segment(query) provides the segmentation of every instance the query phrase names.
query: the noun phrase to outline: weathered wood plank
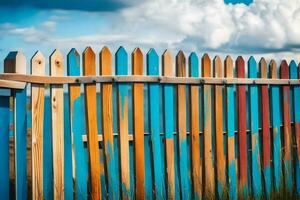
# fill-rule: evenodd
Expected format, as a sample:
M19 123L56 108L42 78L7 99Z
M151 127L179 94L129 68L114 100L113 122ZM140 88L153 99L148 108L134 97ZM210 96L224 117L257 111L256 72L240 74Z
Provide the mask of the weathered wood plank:
M167 192L167 199L175 199L175 174L174 151L174 127L175 129L174 120L174 86L170 84L166 84L163 89L164 95L163 94L164 110L164 124L165 140L166 162L166 170ZM174 76L174 71L171 52L167 49L162 56L162 72L163 76Z
M118 95L118 117L119 139L119 154L120 162L119 160L120 165L121 187L122 199L128 199L132 197L130 193L130 167L129 152L128 129L128 105L129 93L128 95L129 85L126 83L119 83L118 86L117 97ZM116 75L128 75L128 56L124 48L120 47L117 52L115 57L116 71Z
M100 159L98 143L97 139L98 137L97 114L95 111L97 107L96 104L96 84L90 83L92 84L85 84L84 88L85 92L85 99L86 125L88 141L88 149L89 165L90 181L91 199L101 199L101 193L100 170ZM95 53L93 51L91 47L87 47L83 53L83 75L95 75L96 73Z
M292 192L293 187L292 172L292 141L291 125L290 104L290 86L282 86L282 116L283 124L284 152L283 150L284 156L283 155L284 162L284 174L285 186L288 191ZM286 60L281 61L280 70L280 74L281 78L286 79L290 78L289 77L289 69Z
M190 131L191 137L190 135L191 147L191 166L192 174L193 196L190 196L194 199L201 199L202 195L202 170L200 158L200 148L199 125L199 86L190 86ZM192 77L199 77L199 63L197 55L195 53L191 53L189 57L189 76Z
M237 98L238 120L238 137L239 143L238 141L239 157L239 175L238 173L239 179L239 192L246 196L248 192L247 187L247 165L248 167L247 160L247 147L246 126L246 88L244 85L241 85L237 86ZM244 59L240 56L239 56L236 61L236 69L237 77L240 78L245 78L245 64Z
M134 142L134 151L135 159L134 157L135 167L135 195L136 199L145 199L145 170L144 147L144 83L133 83L133 120ZM143 55L140 49L136 48L132 54L132 75L143 75Z
M280 129L281 122L279 113L281 113L280 96L279 86L275 85L271 86L271 116L272 120L271 120L273 140L272 148L273 152L273 156L274 176L274 183L275 191L279 192L282 186L282 166L281 161L282 163L282 157L281 153L282 149L281 140L281 127ZM273 59L270 63L269 68L270 78L272 79L276 79L277 77L277 67L276 63Z
M112 94L112 83L102 83L101 86L101 91L102 91L101 95L102 111L102 123L103 131L104 147L105 161L107 168L108 189L109 199L115 199L119 198L119 189L120 188L116 187L117 181L115 161L114 151L113 130L113 121ZM107 47L103 47L100 53L100 75L112 75L112 57L110 52Z
M151 137L152 153L154 165L154 181L155 199L166 199L165 188L164 176L163 161L161 152L162 150L160 140L160 108L159 104L160 100L160 88L159 84L155 83L151 83L148 85L149 89L149 95L148 93L149 101L149 126ZM154 49L150 49L147 55L147 75L152 76L159 75L159 59L157 54Z
M252 173L252 191L255 198L260 198L262 195L261 173L260 154L260 148L259 127L259 123L258 116L259 118L258 99L258 86L256 85L250 85L249 88L249 93L250 115L250 119L251 141L252 149L251 153ZM251 78L257 78L258 73L257 68L257 64L253 56L251 56L248 61L248 77Z
M300 95L300 86L292 86L293 94L293 102L294 126L295 130L294 135L293 135L296 142L296 151L292 152L294 153L293 159L294 157L295 169L295 188L298 195L300 195L300 111L300 101L299 103ZM289 65L290 73L290 78L292 79L296 79L300 78L300 71L297 65L294 60L292 60Z
M226 186L226 174L224 173L226 170L226 163L224 151L223 130L223 100L222 89L223 87L219 85L218 86L216 85L214 89L215 89L215 103L214 101L215 111L214 115L215 119L215 131L216 149L215 153L216 157L217 174L217 194L221 200L223 196L223 192ZM214 77L218 78L222 78L223 76L222 68L222 64L221 60L219 56L216 56L213 63Z
M227 150L228 154L228 176L229 198L235 200L236 200L238 196L237 193L238 188L237 185L237 171L235 155L235 119L236 113L234 101L234 86L232 85L227 85L226 88L226 96L227 114L226 118L227 130L227 140L228 146ZM231 57L227 56L224 62L225 68L225 74L226 78L231 78L234 76L233 71L233 61Z
M212 142L212 107L211 109L212 101L211 97L212 95L211 86L209 85L204 85L203 88L203 102L204 106L203 117L204 131L203 129L204 157L204 172L205 176L204 181L204 195L208 195L210 196L215 194L215 182L213 153ZM211 77L211 61L208 55L209 54L204 54L202 58L202 77Z
M32 125L31 124L32 136L32 199L44 199L43 188L43 140L44 116L44 84L31 84L31 107L32 113L31 117L32 117L31 121ZM31 73L34 75L45 75L45 59L42 53L37 51L31 60Z
M271 138L270 135L270 110L268 85L262 85L260 89L261 89L261 99L260 103L261 105L261 112L262 140L262 155L263 165L264 186L266 195L269 196L271 191L272 182L271 181L271 159L270 154L271 156L270 149ZM268 78L267 64L264 58L262 58L259 63L259 67L260 75L261 78Z
M81 84L75 84L73 85L69 85L70 114L71 132L73 144L72 154L73 160L73 165L75 169L73 172L74 184L75 182L74 191L76 199L83 199L81 200L87 199L87 189L88 167L87 152L82 141L82 136L85 132L85 123L82 123L83 118L85 117L84 110L84 100L81 94ZM73 48L68 54L67 59L67 68L68 76L80 76L80 56L76 49Z
M54 192L54 199L64 199L64 122L64 102L63 104L64 99L63 92L64 94L63 85L51 85L51 101L52 123L52 134L53 156L53 175L54 180L53 184ZM59 50L56 49L50 56L50 72L51 76L62 76L64 73L63 57Z

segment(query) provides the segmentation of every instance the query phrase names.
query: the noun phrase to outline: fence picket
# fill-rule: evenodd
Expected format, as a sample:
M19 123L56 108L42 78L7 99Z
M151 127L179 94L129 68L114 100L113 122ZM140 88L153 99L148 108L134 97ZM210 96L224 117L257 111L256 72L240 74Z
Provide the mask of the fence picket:
M91 199L101 199L101 193L100 170L100 157L98 143L98 130L97 121L96 102L96 86L95 82L90 84L85 84L84 88L85 90L85 102L86 122L86 126L88 141L87 140L88 146L88 151L90 175L90 179ZM91 47L87 47L83 53L83 74L87 76L88 75L96 75L96 71L95 54Z
M290 105L290 86L282 86L282 103L283 113L282 111L283 117L282 115L283 123L283 128L284 148L284 170L285 186L288 191L292 191L293 186L292 175L292 159L291 161L292 153L291 126ZM280 74L282 79L288 79L289 77L289 70L287 62L283 60L280 66Z
M229 198L235 200L237 199L237 176L236 178L237 172L235 171L239 168L236 167L235 150L235 119L236 113L235 115L234 93L234 86L232 85L227 85L226 90L227 114L226 118L227 128L227 138L228 166L228 172L229 194ZM226 78L233 78L233 61L231 57L227 56L224 63L225 63L225 74Z
M270 148L270 144L271 140L270 135L270 110L268 85L262 85L260 89L261 89L261 102L260 100L261 107L261 116L262 136L262 157L263 165L264 186L266 195L269 196L271 191L271 177ZM259 63L259 67L260 75L261 78L268 78L267 64L264 58L262 58Z
M43 188L43 138L44 116L44 85L40 84L31 84L31 105L32 113L31 117L32 117L31 121L32 123L31 127L32 133L32 198L37 199L44 199ZM34 75L45 75L45 59L42 53L38 51L34 55L31 60L31 73Z
M119 152L120 162L121 190L123 199L127 199L131 198L130 189L130 166L129 152L128 129L128 108L129 92L128 94L129 87L127 83L119 83L118 86L118 115L119 137ZM116 54L115 60L116 66L116 75L128 75L128 56L124 48L120 47Z
M174 150L174 114L174 86L170 84L166 84L163 89L164 95L163 94L164 114L164 124L165 140L166 162L167 197L169 199L174 199L175 197L175 172L174 155L175 157ZM163 53L162 60L162 70L163 76L174 76L174 75L171 51L167 50Z
M108 187L109 199L115 199L119 198L119 191L117 186L116 188L117 181L115 161L114 151L113 130L113 117L112 100L113 102L112 93L113 88L111 83L102 83L101 86L101 91L102 115L103 137L104 142L105 162L107 167ZM103 77L103 75L112 75L112 59L110 51L107 47L103 47L100 53L100 73Z
M223 93L222 89L223 87L219 85L216 85L214 89L215 89L215 100L214 104L215 108L215 131L216 149L215 153L216 157L217 177L217 193L220 199L223 197L223 190L225 189L226 183L226 174L224 173L226 169L225 166L226 163L225 160L223 137ZM222 78L223 76L222 68L222 64L221 60L219 56L216 56L213 61L214 77L218 78Z
M186 119L186 86L184 85L178 85L177 88L177 114L178 132L178 136L179 158L180 179L181 191L181 198L186 199L190 199L189 176L187 156L187 152ZM180 50L176 57L176 76L179 77L186 77L186 61L184 53Z
M204 193L207 197L211 196L214 197L215 191L214 161L213 158L212 137L212 111L211 107L212 103L211 95L211 85L204 85L203 88L203 94L204 100L203 98L204 110L203 122L204 126L203 136L204 150L204 170L205 174L204 187ZM211 61L207 53L202 58L202 77L211 77Z
M201 199L202 195L202 170L200 158L200 148L199 125L199 86L195 85L191 86L190 87L190 133L191 133L190 137L191 145L191 164L192 174L193 190L193 194L192 198L197 199ZM195 53L191 53L189 57L189 76L192 77L199 77L199 69L198 58L196 54Z
M247 186L248 179L247 178L247 145L246 124L246 87L243 85L238 85L237 88L237 95L238 123L238 137L239 143L238 141L239 157L239 171L238 169L239 175L239 191L243 196L247 196L248 191ZM244 59L240 56L239 56L236 61L236 69L237 77L240 78L245 78L245 66Z
M259 114L258 101L258 86L256 85L250 85L249 88L249 94L250 112L250 116L251 142L251 146L252 152L251 150L252 156L251 154L252 172L251 176L252 178L252 188L253 194L255 198L260 198L262 194L261 176L260 153L260 148L259 127L259 123L258 118ZM258 73L257 68L257 64L253 56L251 56L248 61L248 77L251 78L257 78Z
M51 85L51 102L52 120L52 124L53 158L53 169L54 181L53 185L54 189L54 199L64 199L64 123L61 123L64 121L63 98L64 98L63 93L64 93L63 89L63 85ZM50 57L50 72L51 76L63 76L64 72L63 57L59 50L55 50Z
M295 182L296 180L295 188L298 195L300 195L300 148L300 105L299 101L300 97L300 88L298 84L297 86L293 86L292 90L293 90L294 93L293 98L294 109L293 107L294 117L294 129L295 131L293 136L294 136L296 143L296 151L294 151L294 155L293 157L295 160ZM289 67L290 71L290 78L292 79L296 79L300 78L297 73L300 73L298 66L293 59L290 63Z
M135 170L135 193L136 199L145 199L145 176L144 145L144 90L144 83L133 83L133 118L134 140L134 150L135 158L134 156ZM132 75L143 75L143 55L140 49L136 48L132 54Z
M281 131L280 124L281 126L280 113L281 113L280 96L279 86L275 85L271 85L271 110L272 110L271 114L272 120L271 119L272 124L271 124L273 128L272 129L273 143L272 147L273 155L274 179L274 181L275 191L279 191L282 186L282 166L281 161L282 163L281 148ZM269 68L270 78L272 79L276 79L277 77L277 65L276 63L273 59L270 63Z
M85 117L84 112L84 100L81 94L81 84L76 84L74 85L70 85L69 88L70 113L71 131L73 143L73 164L75 168L74 175L73 174L75 184L74 191L76 199L83 199L81 200L87 199L87 187L88 167L87 152L82 141L82 136L86 129L84 124L81 119ZM67 57L67 68L68 76L80 76L80 56L76 49L72 48Z

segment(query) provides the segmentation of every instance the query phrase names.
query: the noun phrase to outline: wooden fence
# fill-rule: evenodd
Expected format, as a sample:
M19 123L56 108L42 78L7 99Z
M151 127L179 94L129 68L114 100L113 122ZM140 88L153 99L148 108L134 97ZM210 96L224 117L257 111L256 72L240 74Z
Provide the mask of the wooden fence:
M229 198L248 197L261 198L270 197L272 192L280 192L283 188L297 196L300 192L300 69L293 60L289 65L284 59L278 67L273 59L269 65L263 57L258 64L252 56L246 65L243 57L238 57L235 62L228 55L223 63L218 55L212 61L206 53L200 60L194 52L187 59L181 50L174 59L170 51L165 51L160 59L153 48L144 57L140 49L135 49L131 55L131 71L128 65L128 55L124 48L120 47L113 58L108 48L104 46L99 55L99 75L97 75L96 56L93 50L89 47L82 53L82 62L78 52L73 48L66 57L67 65L64 66L63 55L56 49L49 58L50 77L46 75L46 60L40 51L31 58L31 74L26 76L26 60L22 52L10 52L4 62L4 73L0 75L1 94L0 99L0 193L2 199L14 198L53 199L172 199ZM13 148L9 151L10 127L13 127ZM27 146L31 146L31 152L26 156Z

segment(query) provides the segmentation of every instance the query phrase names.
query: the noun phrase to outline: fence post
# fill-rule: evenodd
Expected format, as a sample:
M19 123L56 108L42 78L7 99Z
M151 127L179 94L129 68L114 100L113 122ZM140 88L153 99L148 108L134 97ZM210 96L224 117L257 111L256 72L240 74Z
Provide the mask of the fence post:
M215 196L215 180L214 171L215 173L214 166L213 153L212 140L213 136L212 135L212 111L211 107L212 103L211 95L212 97L211 85L204 85L203 88L203 102L204 106L203 119L203 133L204 155L204 165L205 179L204 184L205 182L204 189L204 197L210 198L214 198ZM202 58L202 77L211 77L211 61L208 55L209 54L204 54Z
M282 187L282 166L281 161L282 163L282 157L281 153L282 149L281 140L281 129L280 124L281 126L280 113L281 113L280 96L279 86L277 85L272 85L271 88L271 106L272 114L271 112L272 122L272 127L273 143L272 147L273 153L273 157L274 177L274 181L275 191L279 192L281 187ZM275 61L271 60L269 68L270 76L271 79L277 79L277 66Z
M32 113L31 118L32 128L32 199L44 199L43 188L43 166L44 168L43 161L43 138L44 132L43 134L44 120L44 84L31 84L31 105ZM34 55L31 60L31 71L32 75L45 75L45 59L42 53L38 51Z
M14 137L15 159L15 185L16 199L27 198L27 162L26 158L27 148L26 144L27 138L26 139L27 133L27 120L26 116L27 112L26 103L26 87L21 90L13 90L14 118ZM4 73L11 73L26 74L26 59L22 52L18 51L19 52L10 52L6 58L4 64Z
M53 174L54 180L53 185L54 189L54 199L64 199L64 108L64 102L63 104L64 96L63 85L51 85L51 101L52 123L52 134L53 156ZM63 57L59 50L56 49L50 56L50 72L51 76L63 76L64 72Z
M238 190L237 183L237 169L235 155L235 125L236 111L234 103L234 85L227 85L226 88L226 96L227 114L226 118L227 128L227 138L228 166L228 178L229 198L233 200L235 200L238 198L237 191ZM225 60L225 72L226 78L233 78L233 61L231 57L227 56Z
M98 129L97 122L96 101L96 83L91 83L89 84L85 84L85 105L87 133L88 145L88 149L90 173L90 183L89 181L91 192L91 199L101 199L101 193L100 170L100 160L98 141ZM90 75L96 75L96 71L95 54L91 48L92 47L87 47L83 53L83 73L85 76Z
M74 190L76 199L86 200L87 198L88 164L87 155L87 151L82 140L82 136L86 131L85 123L82 123L83 119L85 119L84 106L84 99L81 94L81 84L75 84L73 85L69 85L69 93L70 109L71 135L73 139L73 164L75 168L74 174L75 172L74 181L75 185ZM68 76L80 76L80 56L76 49L71 49L67 56L67 66Z
M258 119L259 115L258 98L258 86L254 84L253 84L249 86L249 93L250 113L250 117L251 139L251 144L252 174L252 187L253 193L255 198L260 198L262 194L261 174L260 149L259 127L259 123ZM251 78L257 78L257 64L253 56L251 56L248 61L248 77Z
M195 85L191 85L190 88L190 126L191 156L191 162L193 190L191 198L197 199L201 199L202 195L202 168L200 158L200 148L199 125L199 90L199 86ZM189 59L189 76L191 77L195 77L195 78L199 77L199 63L197 55L194 52L190 54Z
M290 105L290 86L286 85L285 85L283 86L282 87L282 103L283 113L282 111L283 117L282 115L283 123L283 128L284 148L284 169L285 185L286 189L290 192L292 192L293 187L292 170L292 143L291 134L292 134L291 130L291 126ZM286 60L283 60L280 66L280 71L281 79L289 79L289 69Z
M174 86L171 84L165 84L163 90L164 120L165 145L166 157L166 165L167 195L167 199L175 199L175 166L174 155L175 157L174 150L174 126L175 128L174 121ZM163 76L174 76L174 72L172 64L172 56L170 51L166 50L163 54L162 59L162 72Z
M226 164L223 141L224 140L223 131L223 86L217 85L214 86L215 92L215 100L214 104L215 108L215 121L214 119L215 125L215 139L216 143L215 144L216 148L215 148L217 175L217 193L219 198L222 199L224 194L223 193L224 190L226 186ZM222 64L221 60L219 56L214 57L213 65L214 77L219 78L223 78Z
M238 146L239 152L239 184L239 192L245 197L246 197L248 193L247 184L248 180L247 175L247 145L246 124L246 89L245 85L238 85L237 88L237 108L239 112L238 113L238 137L239 143L238 141L239 147ZM240 56L239 56L236 61L236 69L237 77L240 78L245 78L245 66L244 59Z

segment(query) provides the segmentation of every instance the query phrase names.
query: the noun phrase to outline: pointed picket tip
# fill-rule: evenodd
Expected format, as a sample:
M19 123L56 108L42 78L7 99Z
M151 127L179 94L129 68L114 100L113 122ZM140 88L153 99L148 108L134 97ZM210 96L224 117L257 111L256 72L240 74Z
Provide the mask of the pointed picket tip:
M267 63L264 57L262 57L259 62L260 65L262 65L266 66L267 64Z
M56 49L51 53L50 58L50 59L56 57L61 57L62 58L63 57L61 51L58 49Z
M291 60L289 66L292 67L297 67L297 65L295 61L293 60Z
M237 67L244 67L245 62L242 56L238 56L236 60L236 63Z
M122 46L120 46L117 51L116 54L117 55L127 55L127 53L124 47Z
M257 64L255 58L252 56L250 56L248 62L250 64Z
M41 51L36 51L31 60L31 63L34 63L38 65L42 65L45 61L45 58Z
M283 67L287 67L288 65L287 61L286 60L282 60L280 66Z
M158 57L158 55L154 48L152 48L148 51L147 56L151 56L152 57L153 56Z
M93 50L89 45L88 48L87 46L83 53L83 56L89 56L87 55L95 56L95 54Z
M170 50L166 49L163 54L162 56L164 57L162 58L167 57L172 57L172 52Z
M100 56L111 56L111 53L108 47L106 46L105 46L101 49L100 54Z
M181 49L177 54L176 57L185 57L184 53Z
M208 54L206 53L205 53L202 58L204 60L210 60L210 58Z
M198 77L199 75L199 62L198 57L195 52L192 52L189 56L189 76L194 77Z
M71 56L75 56L75 57L79 56L79 55L78 51L74 48L72 48L67 55L67 57Z
M270 77L273 78L277 78L277 64L275 60L273 58L270 62L269 67L270 73Z
M193 52L189 55L189 59L192 60L198 60L198 57L196 53L194 52Z
M172 54L170 50L166 49L163 54L162 57L162 72L163 76L173 76L174 74L173 69Z
M215 56L214 58L214 62L217 63L221 63L221 58L219 56Z
M233 62L233 58L232 60L231 56L227 55L224 61L225 63L230 64L228 63L232 64Z
M31 59L31 73L37 75L44 75L45 73L45 58L41 51L37 51L33 56Z
M8 53L8 54L4 60L4 72L7 73L13 73L26 74L26 58L22 51L12 51Z
M140 48L138 47L134 49L132 53L134 55L138 56L142 56L143 54Z

